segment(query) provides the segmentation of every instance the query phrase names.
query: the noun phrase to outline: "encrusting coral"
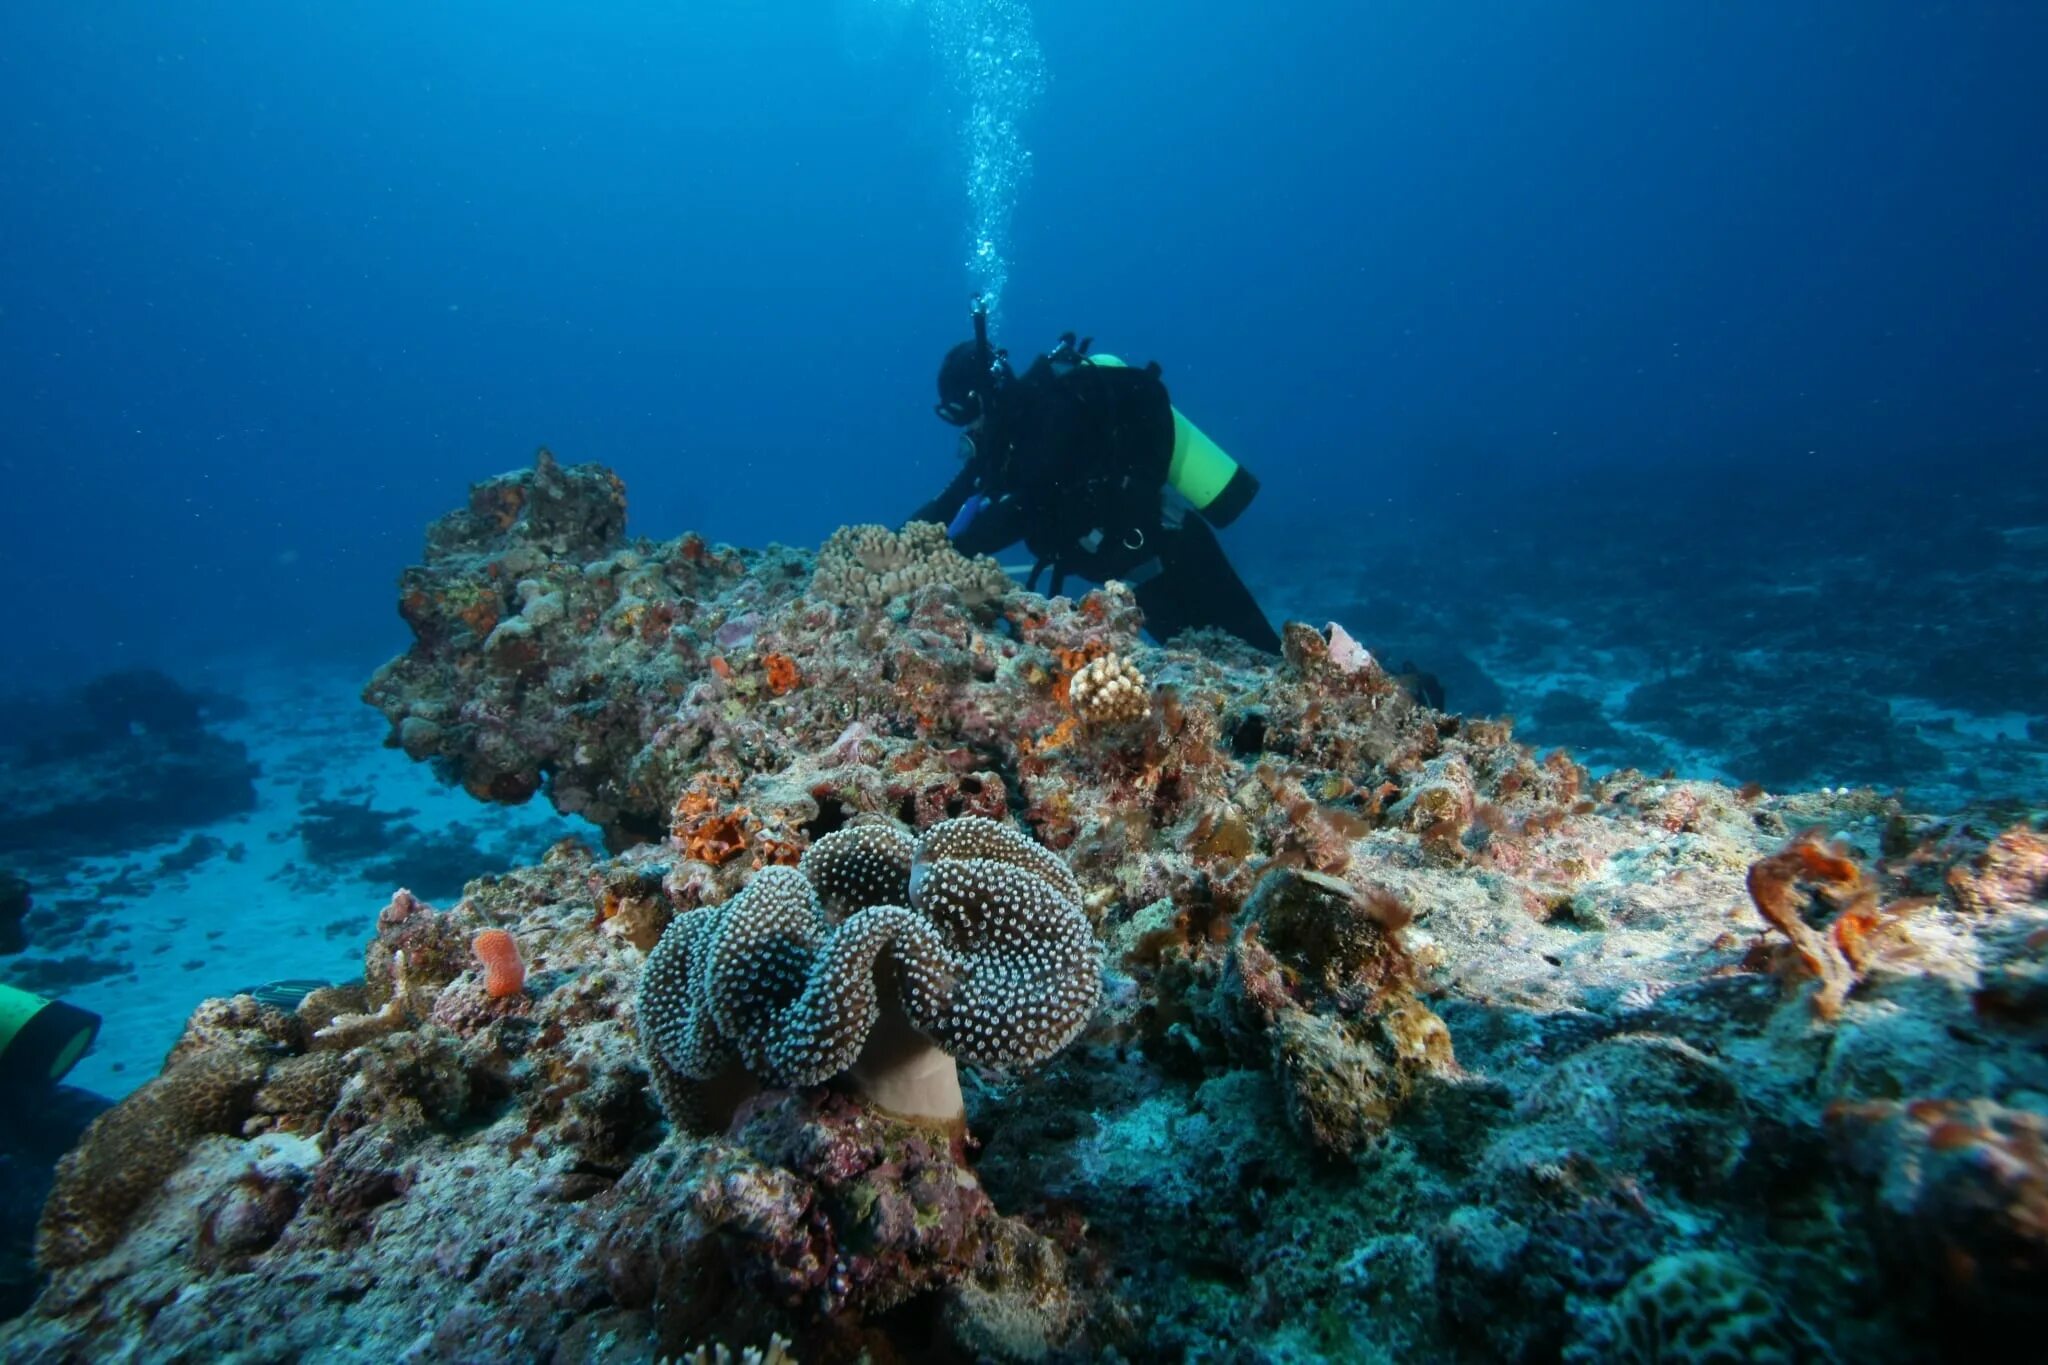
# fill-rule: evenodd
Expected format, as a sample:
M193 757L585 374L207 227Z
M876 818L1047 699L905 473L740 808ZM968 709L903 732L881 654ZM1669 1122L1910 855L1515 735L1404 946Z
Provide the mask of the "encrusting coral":
M92 1123L77 1146L60 1161L53 1189L38 1227L36 1256L45 1267L62 1267L88 1261L105 1253L119 1238L133 1214L156 1195L166 1178L182 1164L192 1144L204 1135L236 1132L264 1075L264 1063L257 1053L226 1047L197 1054L175 1065Z
M1609 1319L1576 1344L1571 1359L1624 1365L1716 1365L1751 1362L1755 1365L1815 1365L1835 1359L1824 1343L1732 1256L1715 1252L1686 1252L1659 1258L1632 1277L1612 1306Z
M798 868L764 867L734 899L678 917L649 956L637 1007L649 1064L696 1083L720 1080L734 1065L777 1086L809 1086L848 1072L859 1091L888 1112L956 1122L964 1110L953 1060L1008 1067L1036 1065L1071 1041L1092 1013L1098 989L1099 954L1074 881L1062 864L1013 830L974 816L936 824L920 841L880 824L826 834L806 851ZM661 1093L676 1094L680 1083L668 1080Z
M567 842L437 908L404 893L366 911L363 974L281 1013L245 996L201 1004L162 1075L110 1112L69 1159L43 1223L50 1282L0 1338L7 1359L270 1358L647 1362L781 1335L806 1362L1120 1359L1667 1360L1808 1349L1870 1364L1987 1357L2048 1330L2048 830L2008 804L1931 815L1879 790L1779 791L1586 766L1517 741L1510 722L1437 710L1432 689L1301 621L1283 623L1280 662L1208 636L1147 643L1134 595L1114 583L1072 598L938 581L843 587L807 552L628 538L615 476L547 459L477 486L400 584L413 645L369 684L395 746L492 802L544 797L601 829L606 852ZM1148 714L1108 729L1082 722L1072 680L1112 655L1140 671ZM522 990L494 997L471 943L490 930L511 936L527 970ZM966 1108L967 1133L890 1114Z

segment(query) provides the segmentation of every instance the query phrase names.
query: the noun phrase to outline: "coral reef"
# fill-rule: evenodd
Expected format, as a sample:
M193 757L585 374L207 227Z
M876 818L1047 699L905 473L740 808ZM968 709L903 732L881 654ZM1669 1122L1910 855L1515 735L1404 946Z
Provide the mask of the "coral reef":
M95 678L65 698L11 700L15 714L0 740L0 764L8 774L7 800L0 812L0 850L28 870L71 857L112 852L176 835L183 830L250 809L255 804L254 767L243 744L215 733L208 723L235 714L227 701L190 691L153 670L132 670Z
M399 610L417 637L413 650L378 673L364 693L392 721L390 743L415 759L430 760L481 800L522 802L544 786L561 809L583 813L628 841L664 829L668 806L631 762L686 683L726 658L712 637L729 623L725 611L708 620L701 608L706 598L737 593L735 618L791 597L803 568L791 560L778 572L760 559L712 549L693 536L658 547L625 543L623 488L610 472L589 464L564 468L543 450L533 469L478 484L467 507L437 521L429 531L426 561L403 575ZM574 733L553 723L567 709L583 718Z
M1384 659L1419 658L1444 677L1454 710L1519 716L1518 732L1533 744L1569 744L1589 762L1717 776L1782 792L1849 783L1909 789L1916 803L1943 809L1995 793L2026 792L2037 805L2048 790L2048 636L2022 606L2048 594L2048 493L2032 474L2042 459L2039 441L1974 449L1952 444L1933 463L1872 461L1859 451L1820 480L1835 492L1801 537L1788 537L1747 499L1725 497L1731 470L1640 460L1605 471L1598 494L1542 476L1540 462L1456 500L1415 500L1401 520L1363 537L1349 520L1299 525L1242 567L1272 613L1322 621L1334 615ZM1899 534L1896 511L1919 506L1912 534ZM1921 497L1933 478L1946 490L1938 510ZM1772 475L1759 463L1747 477L1766 484Z
M804 1361L1187 1359L1699 1360L1959 1358L2048 1325L2042 1203L2048 1080L2048 843L2037 820L1976 810L1934 816L1868 788L1780 793L1586 766L1517 742L1509 722L1437 711L1430 686L1290 621L1280 664L1214 639L1144 645L1132 595L1113 584L1075 599L901 578L887 591L821 589L810 555L626 539L617 479L544 459L438 523L402 590L416 643L369 686L398 746L488 800L548 799L599 822L610 851L568 845L437 905L403 893L376 915L360 982L313 994L290 1016L243 997L202 1005L163 1075L94 1125L44 1216L48 1286L0 1340L10 1360L95 1358L134 1342L199 1359L258 1343L277 1357L641 1361L783 1342ZM906 1121L874 1102L875 1045L956 1052L964 1129ZM1109 727L1088 722L1083 671L1113 657L1138 669L1145 710ZM524 989L494 996L471 943L490 930L517 940Z

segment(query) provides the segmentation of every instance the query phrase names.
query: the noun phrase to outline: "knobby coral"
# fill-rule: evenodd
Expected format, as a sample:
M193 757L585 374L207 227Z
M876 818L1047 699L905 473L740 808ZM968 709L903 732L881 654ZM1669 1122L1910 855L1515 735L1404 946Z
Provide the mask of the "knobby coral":
M1105 728L1142 720L1150 711L1150 700L1144 677L1134 663L1113 652L1088 662L1076 672L1069 683L1069 697L1076 715L1086 724L1095 728Z
M1006 826L977 816L936 824L918 841L888 825L855 826L818 839L796 867L766 866L732 900L676 918L649 956L638 995L641 1043L664 1105L679 1124L702 1118L690 1083L732 1082L735 1072L780 1086L810 1086L844 1075L874 1104L897 1115L957 1122L963 1112L956 1063L1027 1068L1061 1050L1078 1034L1094 1011L1099 989L1099 951L1074 877L1055 855Z
M999 598L1013 585L998 563L987 555L966 558L953 549L944 527L936 523L912 521L897 533L874 523L844 527L833 533L820 550L812 586L818 598L847 606L881 606L893 598L935 583L953 587L970 606Z

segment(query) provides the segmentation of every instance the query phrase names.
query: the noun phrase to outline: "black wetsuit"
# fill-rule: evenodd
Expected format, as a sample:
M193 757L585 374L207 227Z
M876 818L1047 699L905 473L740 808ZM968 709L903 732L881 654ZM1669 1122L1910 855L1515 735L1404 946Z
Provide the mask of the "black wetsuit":
M914 519L950 523L970 497L989 501L954 538L962 554L992 553L1021 539L1037 559L1028 586L1050 569L1049 592L1059 593L1068 572L1099 582L1118 578L1132 586L1151 634L1162 641L1185 628L1218 627L1267 652L1279 652L1279 638L1225 555L1212 527L1190 505L1166 506L1166 484L1174 443L1173 407L1156 365L1138 369L1080 362L1071 350L1042 356L1001 394L974 440L975 451L946 489L914 514Z

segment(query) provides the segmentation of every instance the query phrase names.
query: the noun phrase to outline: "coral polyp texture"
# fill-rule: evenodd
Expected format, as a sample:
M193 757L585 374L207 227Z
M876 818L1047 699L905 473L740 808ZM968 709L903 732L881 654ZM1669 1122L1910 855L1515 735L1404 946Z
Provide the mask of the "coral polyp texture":
M1004 1068L1034 1066L1070 1043L1091 1016L1099 991L1099 950L1071 872L1016 831L978 817L962 817L936 825L920 840L879 824L825 834L803 854L799 867L765 866L731 901L689 912L671 923L649 957L639 996L639 1022L649 1067L675 1071L658 1089L676 1095L684 1082L713 1082L734 1066L775 1085L810 1086L853 1070L856 1087L896 1112L920 1118L956 1119L963 1103L954 1070L938 1056ZM673 1117L686 1122L702 1112L694 1103Z
M819 554L813 581L814 591L824 599L847 605L879 606L924 587L942 585L953 589L969 604L983 603L1005 594L1011 582L995 560L985 555L967 558L955 551L942 524L912 521L897 533L875 524L840 528L826 541Z
M1104 728L1134 723L1146 717L1151 706L1144 677L1133 662L1116 654L1108 654L1082 665L1069 681L1069 697L1076 714L1085 724Z
M48 1278L32 1309L0 1330L5 1358L638 1361L779 1346L805 1360L1910 1360L1987 1358L2048 1328L2048 841L2038 815L2008 806L1928 813L1874 788L1785 793L1584 765L1518 742L1509 721L1435 710L1430 686L1303 622L1285 622L1278 660L1209 636L1148 643L1126 588L1048 599L951 560L934 530L842 532L828 554L630 537L615 476L543 456L436 523L399 596L413 643L368 685L395 747L486 801L549 800L602 832L451 897L364 904L362 973L284 1012L246 996L201 1003L163 1072L98 1121L61 1170L38 1237ZM1128 662L1146 706L1107 726L1084 714ZM472 944L514 943L525 980L504 990Z

